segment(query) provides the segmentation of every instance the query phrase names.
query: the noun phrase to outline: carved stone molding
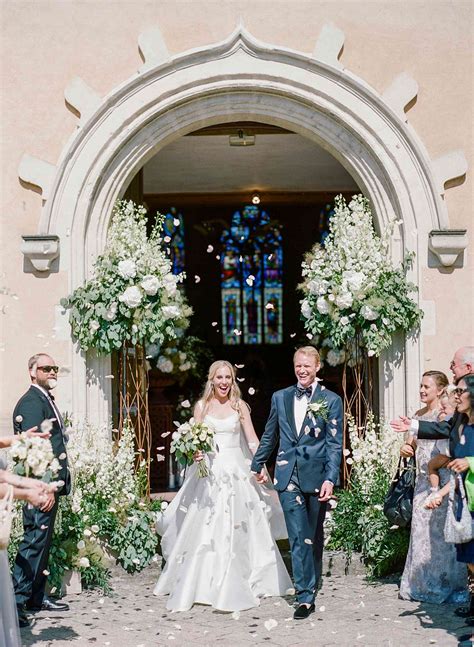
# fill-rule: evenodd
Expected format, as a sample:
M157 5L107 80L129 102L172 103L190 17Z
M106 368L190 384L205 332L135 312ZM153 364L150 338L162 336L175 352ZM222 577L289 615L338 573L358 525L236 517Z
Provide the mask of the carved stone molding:
M432 230L429 234L429 248L436 256L444 267L450 267L454 265L459 257L467 247L468 243L467 230Z
M22 237L23 241L21 245L21 251L26 259L30 262L34 269L39 272L46 272L51 270L52 262L59 257L59 237L56 235L26 235Z

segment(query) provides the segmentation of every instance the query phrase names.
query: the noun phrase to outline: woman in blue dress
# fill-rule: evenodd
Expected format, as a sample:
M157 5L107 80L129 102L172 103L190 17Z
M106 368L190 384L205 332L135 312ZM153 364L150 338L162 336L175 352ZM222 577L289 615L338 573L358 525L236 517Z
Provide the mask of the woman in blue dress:
M467 457L474 457L474 375L470 374L460 379L454 391L457 405L457 411L465 416L465 420L460 427L460 441L455 446L453 459L447 467L457 473L461 473L465 476L469 468ZM474 615L474 539L466 543L456 545L457 557L458 562L467 563L470 595L469 607L455 611L455 614L473 619ZM474 520L474 501L470 500L469 506ZM445 495L446 488L439 493Z

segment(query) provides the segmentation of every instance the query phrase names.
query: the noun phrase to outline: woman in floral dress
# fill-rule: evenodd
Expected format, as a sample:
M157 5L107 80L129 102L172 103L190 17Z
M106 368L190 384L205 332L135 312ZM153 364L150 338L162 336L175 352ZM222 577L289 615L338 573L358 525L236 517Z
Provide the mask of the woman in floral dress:
M400 585L400 597L404 599L435 603L460 603L466 599L466 576L465 571L456 559L456 551L454 546L445 542L444 535L444 527L447 504L446 500L438 509L432 511L425 508L425 502L430 493L430 484L428 476L428 462L439 453L446 454L450 451L448 439L438 440L428 440L416 439L416 475L409 549ZM426 405L416 413L414 418L429 421L437 420L439 415L439 399L443 391L448 385L448 379L444 373L437 371L428 371L423 374L420 389L420 400ZM449 472L445 469L440 470L441 486L449 480Z

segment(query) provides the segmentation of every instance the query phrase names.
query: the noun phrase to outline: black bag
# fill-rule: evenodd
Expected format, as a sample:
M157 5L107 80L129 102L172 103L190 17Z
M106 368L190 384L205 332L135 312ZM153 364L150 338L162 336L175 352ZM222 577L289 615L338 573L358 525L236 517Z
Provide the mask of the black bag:
M401 457L398 466L396 474L385 498L384 507L384 513L390 523L401 527L405 527L409 526L412 517L413 499L416 473L414 456L408 459Z

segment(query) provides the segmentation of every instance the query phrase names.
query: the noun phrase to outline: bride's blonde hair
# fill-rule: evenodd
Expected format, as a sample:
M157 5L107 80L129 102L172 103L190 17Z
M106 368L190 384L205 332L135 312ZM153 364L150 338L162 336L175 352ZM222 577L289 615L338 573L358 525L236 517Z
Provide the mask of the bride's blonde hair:
M204 388L203 394L201 398L203 417L207 412L211 400L214 396L214 388L213 381L218 370L223 367L228 368L231 374L232 381L229 393L229 398L231 406L234 409L241 415L241 392L238 384L237 386L235 369L231 363L225 360L217 360L211 364L208 373L207 381Z

